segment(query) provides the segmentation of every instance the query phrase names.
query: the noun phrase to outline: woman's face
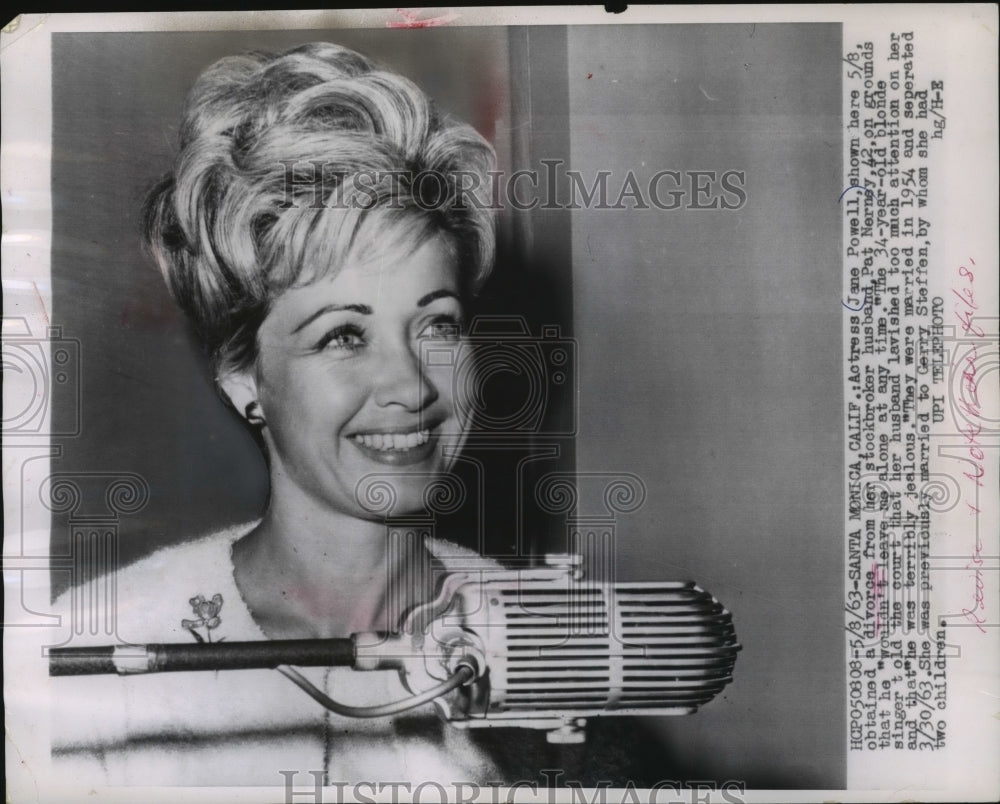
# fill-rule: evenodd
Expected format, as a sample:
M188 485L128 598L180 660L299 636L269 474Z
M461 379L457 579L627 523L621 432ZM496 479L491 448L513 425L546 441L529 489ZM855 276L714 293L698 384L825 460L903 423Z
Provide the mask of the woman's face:
M453 375L465 354L460 333L464 324L457 260L440 234L410 253L347 266L335 276L286 291L276 301L258 333L259 357L251 383L266 424L263 433L268 448L274 496L289 483L326 507L369 519L373 511L360 503L365 478L391 481L397 499L392 515L420 510L428 481L448 470L461 443L464 425L454 398Z

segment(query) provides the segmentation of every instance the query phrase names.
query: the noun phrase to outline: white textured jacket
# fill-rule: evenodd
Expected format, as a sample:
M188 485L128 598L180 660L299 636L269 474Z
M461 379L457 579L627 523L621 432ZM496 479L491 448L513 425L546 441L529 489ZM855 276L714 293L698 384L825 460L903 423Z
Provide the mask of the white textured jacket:
M328 712L273 669L212 672L175 672L126 676L69 676L50 679L53 698L52 765L71 785L283 785L290 770L296 789L313 789L313 771L326 771L326 782L437 782L452 790L457 782L501 782L497 768L464 732L439 720L431 704L393 718L347 719ZM66 646L115 643L194 642L194 637L181 622L199 619L191 607L191 598L222 596L215 628L195 627L201 634L230 641L267 639L252 617L234 582L231 545L252 526L243 526L162 549L114 574L68 591L57 600L56 609L81 629ZM398 700L409 695L395 671L358 672L348 668L302 668L302 672L330 697L355 705L372 705ZM429 538L426 545L447 569L498 565L450 542ZM106 613L116 613L115 636L108 636Z

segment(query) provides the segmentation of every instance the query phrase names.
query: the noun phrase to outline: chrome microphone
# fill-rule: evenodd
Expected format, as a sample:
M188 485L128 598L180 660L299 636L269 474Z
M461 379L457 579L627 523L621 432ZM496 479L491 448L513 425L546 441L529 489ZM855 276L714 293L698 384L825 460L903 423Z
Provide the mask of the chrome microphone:
M450 677L462 666L473 668L473 680L434 701L444 718L459 728L500 726L545 729L551 742L583 742L586 718L613 715L685 715L713 699L730 682L739 649L730 613L712 595L690 582L601 583L585 580L580 573L580 556L549 556L545 567L514 570L478 570L447 575L436 600L411 612L401 635L357 634L355 668L398 667L408 688L416 694Z

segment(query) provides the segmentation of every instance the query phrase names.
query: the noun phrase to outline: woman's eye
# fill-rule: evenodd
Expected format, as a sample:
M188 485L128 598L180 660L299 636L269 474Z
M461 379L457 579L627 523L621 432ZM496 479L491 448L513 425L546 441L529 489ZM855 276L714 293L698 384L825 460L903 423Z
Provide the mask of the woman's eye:
M451 316L442 316L435 319L428 324L421 334L421 337L439 340L458 340L462 334L462 322L458 319Z
M326 349L353 351L364 345L364 331L355 325L346 325L335 328L324 335L315 345L316 352Z

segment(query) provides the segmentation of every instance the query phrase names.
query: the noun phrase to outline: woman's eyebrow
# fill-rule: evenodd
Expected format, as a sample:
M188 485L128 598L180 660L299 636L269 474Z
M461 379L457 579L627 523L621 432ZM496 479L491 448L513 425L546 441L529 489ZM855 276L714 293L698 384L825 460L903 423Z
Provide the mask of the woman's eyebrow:
M364 315L369 315L373 314L373 308L364 304L330 304L320 308L294 328L290 334L294 335L320 317L330 312L351 311ZM423 296L417 302L417 307L423 307L440 298L452 297L460 301L460 298L456 292L446 289L438 289Z
M444 289L440 289L431 292L425 295L418 300L416 306L423 307L440 298L451 297L461 301L461 300L458 294L450 290Z
M292 330L290 334L294 335L300 331L318 318L330 312L347 311L351 311L366 315L370 315L374 312L370 306L362 304L346 304L342 305L332 304L321 308L308 317Z

